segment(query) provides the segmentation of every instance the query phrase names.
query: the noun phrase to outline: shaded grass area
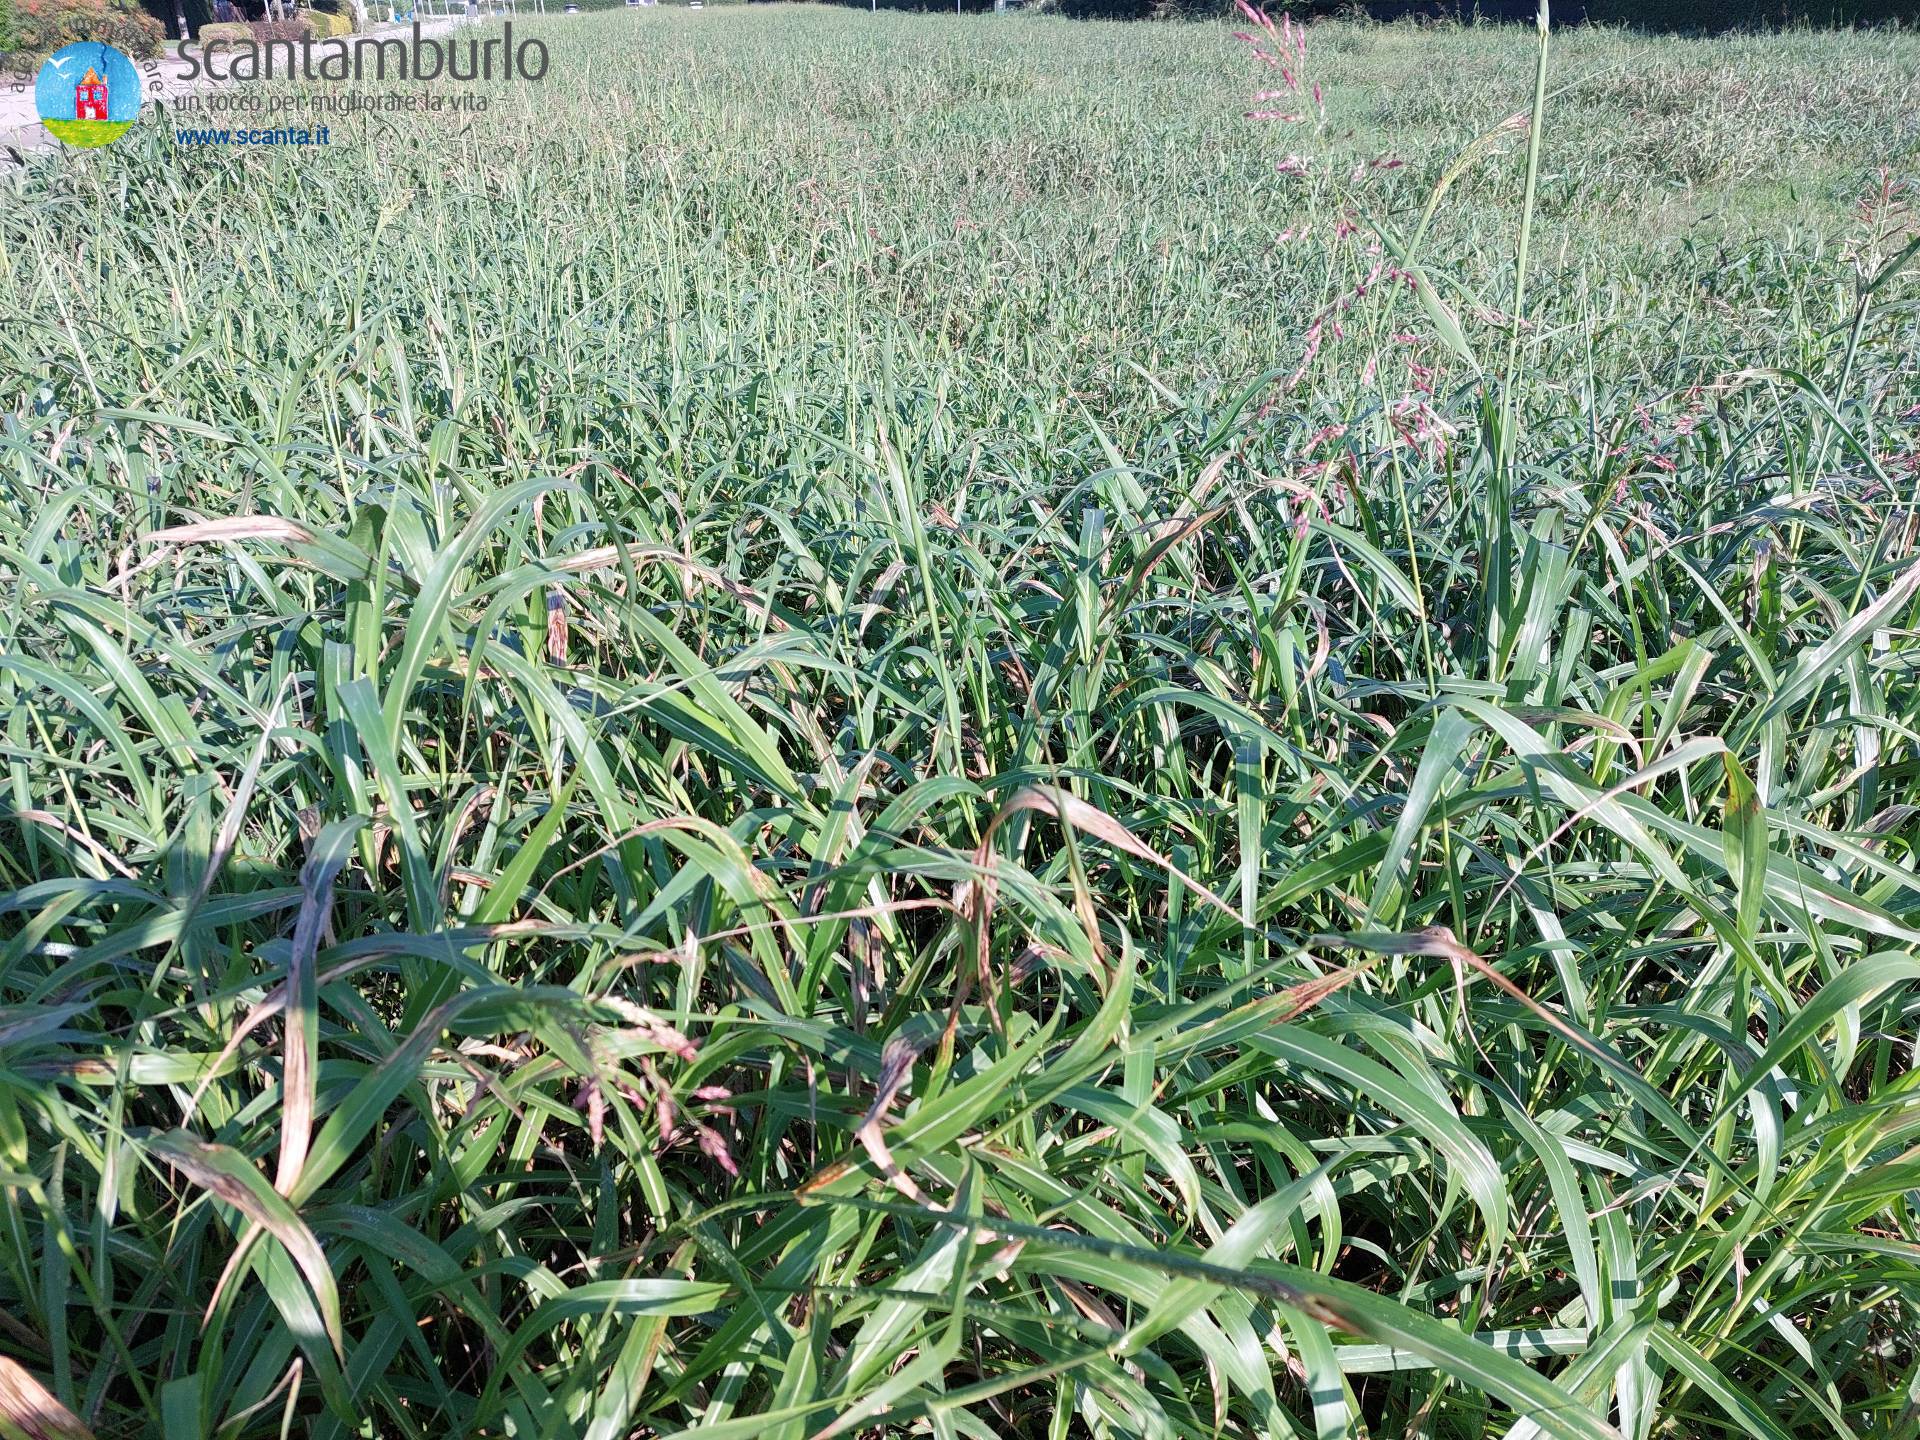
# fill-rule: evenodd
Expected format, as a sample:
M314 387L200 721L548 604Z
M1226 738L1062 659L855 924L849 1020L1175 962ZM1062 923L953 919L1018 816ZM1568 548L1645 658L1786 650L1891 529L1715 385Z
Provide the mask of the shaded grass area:
M39 155L4 178L1 357L0 1346L0 1385L109 1434L334 1435L1220 1435L1901 1436L1916 1420L1915 879L1916 348L1911 207L1920 46L1886 35L1656 42L1585 31L1555 40L1524 301L1514 290L1536 49L1530 31L1316 26L1290 86L1219 29L780 10L551 20L554 74L454 123L341 117L324 152L180 150L151 122L97 156Z

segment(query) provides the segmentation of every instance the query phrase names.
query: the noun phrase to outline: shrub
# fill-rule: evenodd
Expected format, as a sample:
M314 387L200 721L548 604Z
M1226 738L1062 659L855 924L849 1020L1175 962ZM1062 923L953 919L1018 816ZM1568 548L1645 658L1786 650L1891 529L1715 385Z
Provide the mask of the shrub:
M160 23L142 11L134 0L0 0L11 7L11 17L6 22L6 48L12 50L11 62L16 69L33 69L48 55L66 45L82 41L98 41L117 48L136 60L160 55L166 36Z
M251 43L262 45L271 42L300 42L304 40L325 38L327 33L312 12L298 11L287 21L232 22L208 24L199 28L198 39L203 46L218 41L231 45Z
M315 40L347 36L354 33L353 19L350 12L331 13L315 9L304 9L295 12L297 18L309 25Z

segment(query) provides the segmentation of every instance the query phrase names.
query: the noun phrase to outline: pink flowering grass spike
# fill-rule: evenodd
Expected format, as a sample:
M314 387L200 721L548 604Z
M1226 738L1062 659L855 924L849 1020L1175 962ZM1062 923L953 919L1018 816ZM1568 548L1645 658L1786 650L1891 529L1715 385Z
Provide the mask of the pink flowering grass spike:
M1273 22L1265 11L1247 3L1247 0L1235 0L1236 7L1248 20L1271 36L1277 33Z

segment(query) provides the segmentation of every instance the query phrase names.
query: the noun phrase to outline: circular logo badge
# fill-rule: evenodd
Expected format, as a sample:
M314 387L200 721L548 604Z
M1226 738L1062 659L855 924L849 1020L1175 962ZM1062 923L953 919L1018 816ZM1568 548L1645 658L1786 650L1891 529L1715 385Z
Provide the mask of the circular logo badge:
M124 133L138 116L142 95L141 77L131 59L119 50L100 43L84 42L66 46L52 54L38 71L35 87L36 108L46 128L59 139L74 147L93 148L108 144Z

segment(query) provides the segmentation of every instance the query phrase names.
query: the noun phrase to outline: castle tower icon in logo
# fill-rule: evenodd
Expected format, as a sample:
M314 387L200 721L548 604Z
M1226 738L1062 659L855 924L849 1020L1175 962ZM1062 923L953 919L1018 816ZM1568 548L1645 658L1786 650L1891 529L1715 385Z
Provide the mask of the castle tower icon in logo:
M109 117L109 92L107 82L89 65L83 78L74 88L74 119L79 120L93 120L106 121Z

